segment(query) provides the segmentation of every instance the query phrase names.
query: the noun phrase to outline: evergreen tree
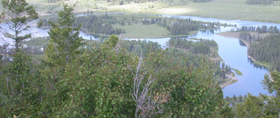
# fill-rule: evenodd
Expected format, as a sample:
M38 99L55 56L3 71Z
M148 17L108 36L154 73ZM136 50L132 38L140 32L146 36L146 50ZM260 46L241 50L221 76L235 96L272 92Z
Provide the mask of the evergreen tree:
M265 98L266 98L267 101L268 100L268 104L271 106L270 109L271 110L273 110L279 113L278 114L280 117L280 100L279 102L280 96L280 72L275 71L271 73L271 77L270 77L266 74L264 77L264 79L262 83L263 84L265 89L269 91L269 93L273 93L276 95L270 99L267 99L268 98L266 95L261 96Z
M235 101L237 101L237 99L235 95L233 97L234 102Z
M5 18L6 17L10 19L7 22L9 29L5 29L1 28L2 31L5 37L13 39L15 42L15 47L18 52L19 44L20 42L31 37L31 33L30 33L23 35L22 36L22 32L28 30L31 26L28 25L29 22L35 20L39 18L38 15L38 14L33 7L34 6L28 6L28 3L25 1L27 0L2 0L2 4L3 8L4 8L2 13L1 18Z
M45 49L47 50L55 52L56 53L50 54L46 54L47 58L52 59L47 61L49 62L52 61L56 63L54 64L64 65L76 57L75 56L81 51L77 49L84 44L81 42L83 41L82 37L79 37L79 33L81 25L77 27L73 27L73 24L75 20L75 17L73 13L73 7L66 5L64 5L64 10L59 12L58 15L61 18L58 18L58 24L56 24L50 21L50 25L51 23L52 29L48 32L51 39L48 48L52 48L50 49ZM54 59L51 58L56 56L60 58Z
M265 104L264 104L263 100L258 97L254 96L253 96L250 94L248 94L248 97L245 102L241 105L237 105L237 117L240 118L251 118L264 117L265 115L263 110L261 109L263 109Z
M239 99L240 103L242 100L242 96L240 94Z
M234 118L235 115L232 109L232 107L230 107L228 103L226 104L225 104L221 111L221 113L220 113L223 118Z
M224 99L228 102L230 101L230 98L228 96Z
M105 41L105 44L110 47L115 47L117 44L119 40L117 36L113 35L111 35L110 38Z

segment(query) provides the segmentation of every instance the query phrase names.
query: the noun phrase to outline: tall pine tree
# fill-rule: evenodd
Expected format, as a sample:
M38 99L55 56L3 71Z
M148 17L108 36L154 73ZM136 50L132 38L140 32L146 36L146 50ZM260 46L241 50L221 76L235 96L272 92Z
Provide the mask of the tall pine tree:
M5 18L10 19L5 23L8 25L8 29L5 29L1 27L1 31L2 31L5 37L13 39L15 42L15 47L18 52L19 52L19 43L22 41L31 37L31 33L26 34L22 35L22 32L28 30L31 26L28 25L29 22L39 18L37 13L33 6L28 6L28 3L25 1L27 0L2 0L3 11L1 15L1 18Z
M74 10L72 6L64 5L64 10L59 12L58 15L61 18L58 18L58 23L56 24L50 21L49 22L53 28L48 32L50 37L51 38L50 43L46 50L49 52L45 53L48 62L52 63L56 65L64 65L70 62L70 61L81 51L77 49L84 44L81 42L83 41L82 37L79 37L79 33L81 25L77 27L73 27L74 21L75 21L75 17L73 13L73 9ZM58 58L52 58L54 57L60 57ZM51 52L56 52L54 53L49 53Z

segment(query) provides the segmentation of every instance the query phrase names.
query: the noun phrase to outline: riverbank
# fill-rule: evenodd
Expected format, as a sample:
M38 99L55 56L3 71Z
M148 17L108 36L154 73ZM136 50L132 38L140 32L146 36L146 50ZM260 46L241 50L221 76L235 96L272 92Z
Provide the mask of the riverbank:
M229 74L226 74L226 77L228 78L220 80L219 82L220 82L219 86L222 88L226 88L225 87L230 85L238 81L238 79L234 74L233 72Z
M241 38L239 38L239 33L241 32L225 32L224 33L220 33L216 34L218 35L231 38L235 38L241 40L247 47L247 51L250 47L250 44ZM265 68L270 68L270 66L264 62L262 62L258 61L248 54L248 51L247 54L248 58L249 58L253 61L255 62L253 63L263 66L267 67Z
M216 34L218 35L231 38L235 38L241 40L244 44L245 42L246 47L247 45L247 51L250 47L250 44L244 40L240 38L239 37L239 33L241 32L225 32L224 33L220 33ZM264 62L261 62L256 60L251 56L248 54L248 51L247 54L248 58L249 58L256 64L263 66L267 68L270 68L270 65ZM269 77L270 75L271 80L273 80L273 78L272 78L270 73L268 70Z

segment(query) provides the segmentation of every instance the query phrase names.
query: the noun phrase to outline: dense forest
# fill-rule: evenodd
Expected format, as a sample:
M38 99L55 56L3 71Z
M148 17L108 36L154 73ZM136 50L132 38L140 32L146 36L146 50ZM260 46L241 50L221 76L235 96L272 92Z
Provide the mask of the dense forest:
M123 29L115 28L112 27L112 24L114 24L118 23L116 18L112 16L108 16L106 13L106 15L98 16L93 15L93 16L85 18L83 17L78 17L74 24L75 27L80 26L78 25L82 24L81 28L88 32L92 33L97 34L109 35L114 34L118 35L126 32ZM47 19L43 20L43 26L49 27L51 26L48 22L48 21L57 22L57 20L55 19Z
M280 49L278 45L280 44L279 40L280 36L279 31L276 26L268 28L267 29L267 26L258 27L243 27L237 30L238 31L240 31L239 37L244 40L250 44L250 48L248 50L248 54L258 61L263 62L269 63L270 69L280 71L279 59L280 57ZM266 35L261 35L264 33L266 33Z
M168 42L170 48L175 48L185 52L189 52L191 53L180 54L183 55L188 55L192 57L187 57L190 62L188 63L191 63L197 66L198 66L201 64L197 62L200 62L201 55L204 55L201 57L206 58L214 58L218 57L218 55L216 51L215 53L215 48L218 49L218 46L216 42L212 40L208 40L202 39L195 41L197 42L186 40L187 39L175 38L171 38ZM214 71L214 75L220 84L222 82L219 80L226 79L226 74L228 73L232 73L231 67L225 64L226 63L221 63L220 60L210 61L208 59L207 63L213 63L211 66L212 70ZM195 63L191 62L193 61L197 63ZM212 47L212 51L211 49Z
M177 48L181 48L186 50L190 50L192 53L197 54L201 54L205 55L210 54L210 47L216 47L218 46L216 42L212 40L211 41L209 40L201 40L197 41L199 42L189 41L185 39L171 38L173 39L169 40L169 46L173 46Z
M235 30L240 32L242 31L245 32L243 31L247 32L245 31L249 32L250 31L260 33L279 33L279 30L276 26L272 27L274 26L269 27L265 25L261 26L262 27L258 26L244 26L240 28L238 28Z
M258 43L252 43L248 51L248 54L252 56L258 61L270 63L271 67L271 71L272 70L276 69L274 70L280 71L280 49L279 44L280 46L280 40L279 42L280 35L279 34L275 35L270 35L266 37L262 38L258 38L260 39L256 42Z

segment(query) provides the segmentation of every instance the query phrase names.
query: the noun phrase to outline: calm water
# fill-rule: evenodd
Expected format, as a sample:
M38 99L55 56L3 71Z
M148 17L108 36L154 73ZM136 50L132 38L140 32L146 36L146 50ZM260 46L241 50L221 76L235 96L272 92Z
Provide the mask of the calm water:
M264 90L260 82L263 80L265 73L269 73L267 69L254 64L247 56L247 47L241 42L238 39L223 37L215 34L222 32L231 31L232 27L221 27L220 30L212 31L213 32L207 31L201 31L197 34L189 37L181 37L184 38L193 38L212 39L216 41L218 45L219 49L218 53L227 65L230 65L230 67L235 68L241 71L244 74L241 76L236 75L238 79L238 82L228 86L223 89L224 97L236 95L237 96L241 95L243 96L248 93L250 93L253 95L259 95L259 93L268 94L267 90ZM228 20L209 18L205 18L190 16L184 16L164 15L160 15L163 17L187 18L203 21L215 22L226 23L230 24L237 25L237 27L246 26L258 26L267 25L268 27L272 26L276 26L280 29L280 24L268 23L255 22L247 21L232 20ZM33 37L37 37L48 36L47 29L42 29L34 28L26 32L31 32ZM156 39L139 39L144 40L156 42L164 46L170 38L160 38ZM84 39L90 39L91 35L84 33L86 32L81 31L80 34ZM6 41L0 40L0 44L7 42L12 44L12 40L6 39ZM6 27L5 24L1 24L2 27ZM136 40L134 39L126 39L129 40ZM94 36L93 39L97 39Z

